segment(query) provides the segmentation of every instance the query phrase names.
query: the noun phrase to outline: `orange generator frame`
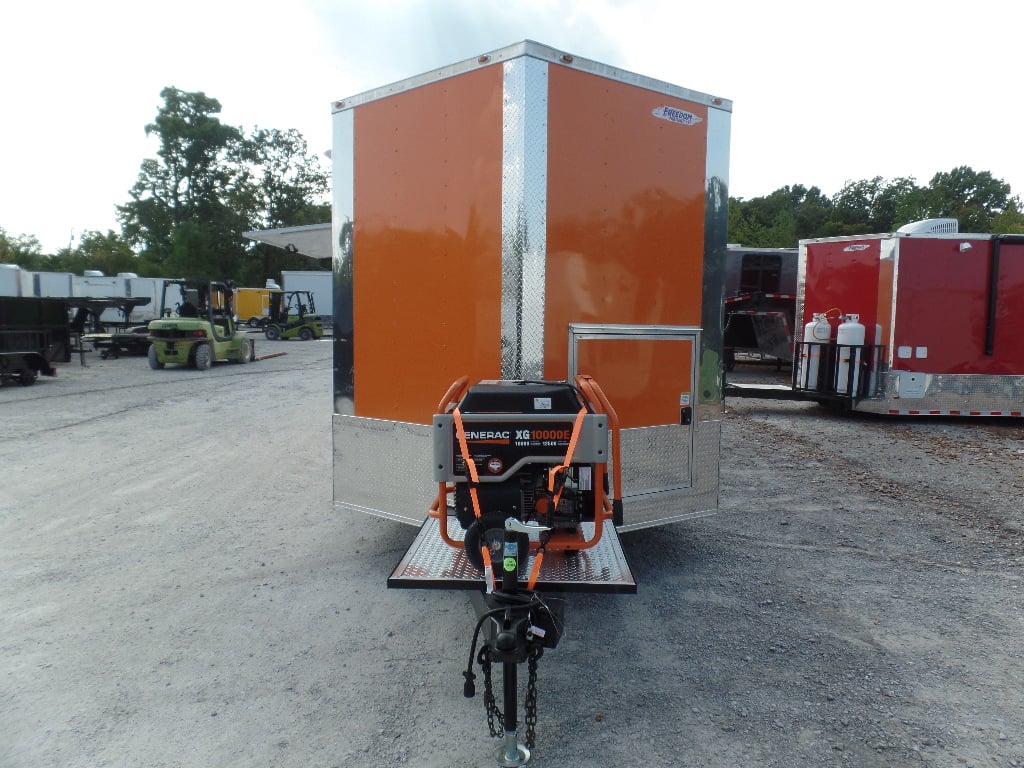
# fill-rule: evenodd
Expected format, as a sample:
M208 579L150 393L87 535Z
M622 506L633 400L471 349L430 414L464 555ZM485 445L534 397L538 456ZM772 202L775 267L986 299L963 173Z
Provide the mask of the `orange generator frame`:
M721 405L722 311L728 192L729 101L623 71L528 41L333 103L334 393L334 502L336 507L421 526L439 494L432 474L431 425L440 398L457 379L575 381L578 374L597 380L620 419L622 472L610 492L624 501L620 532L690 518L717 510Z

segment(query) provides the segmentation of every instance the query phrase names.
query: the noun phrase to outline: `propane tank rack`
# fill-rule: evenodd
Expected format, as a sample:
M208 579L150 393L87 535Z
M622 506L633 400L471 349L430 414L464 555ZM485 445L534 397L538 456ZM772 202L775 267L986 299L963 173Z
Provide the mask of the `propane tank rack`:
M851 409L859 402L876 396L880 380L879 373L883 371L886 347L872 344L840 344L835 341L817 342L805 341L795 343L794 365L790 384L751 384L726 382L722 388L725 396L783 400L816 401L822 404L833 404L839 408Z
M792 387L794 391L821 401L853 404L862 399L872 397L877 387L877 374L881 369L886 347L872 344L842 344L833 342L800 342L795 345L797 363L792 373Z

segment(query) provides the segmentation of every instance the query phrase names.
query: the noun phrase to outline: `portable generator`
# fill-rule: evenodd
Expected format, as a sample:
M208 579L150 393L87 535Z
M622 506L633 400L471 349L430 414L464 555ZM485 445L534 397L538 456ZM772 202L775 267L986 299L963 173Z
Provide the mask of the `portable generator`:
M618 467L618 419L594 379L578 375L574 383L551 381L480 381L470 386L466 378L455 381L443 398L433 420L434 478L440 486L431 515L442 517L455 516L464 532L462 541L448 535L447 525L440 526L441 536L451 546L464 548L468 561L485 573L492 556L501 556L507 520L516 520L522 553L538 555L536 566L545 551L569 552L591 548L600 539L603 521L621 522L621 500L610 498L610 483L617 493L621 485ZM525 568L529 557L519 557L519 566ZM589 537L583 523L593 523Z

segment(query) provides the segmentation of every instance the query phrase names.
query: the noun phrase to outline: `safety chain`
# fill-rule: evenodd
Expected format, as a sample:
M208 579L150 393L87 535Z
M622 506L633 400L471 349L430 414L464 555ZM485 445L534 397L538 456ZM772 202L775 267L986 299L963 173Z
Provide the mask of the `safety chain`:
M491 671L491 656L489 646L485 644L480 649L477 659L481 667L484 679L484 701L487 717L490 736L495 737L504 736L504 716L497 706L493 690Z
M532 750L535 745L535 728L537 721L537 663L543 652L543 646L539 644L531 644L528 657L528 680L525 699L525 712L524 716L525 726L525 745Z
M528 653L528 677L524 704L525 746L531 749L535 746L535 729L537 722L537 676L538 660L543 654L543 646L539 644L531 644ZM484 701L490 737L503 737L505 733L505 717L497 705L493 690L492 675L492 665L490 647L485 644L480 649L476 658L480 665L484 680Z

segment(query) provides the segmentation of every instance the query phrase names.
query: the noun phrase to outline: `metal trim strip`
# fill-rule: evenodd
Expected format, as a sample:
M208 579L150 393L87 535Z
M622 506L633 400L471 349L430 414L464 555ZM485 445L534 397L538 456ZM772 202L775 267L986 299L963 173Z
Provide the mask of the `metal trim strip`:
M543 379L546 265L547 153L547 106L548 100L547 63L526 58L505 62L503 77L503 130L501 285L501 357L502 379Z
M730 100L675 85L653 78L580 57L530 40L526 40L511 45L351 96L333 102L331 110L335 113L419 87L437 82L486 66L491 66L521 57L530 57L548 63L569 67L678 98L707 106L716 110L732 112L732 104Z

